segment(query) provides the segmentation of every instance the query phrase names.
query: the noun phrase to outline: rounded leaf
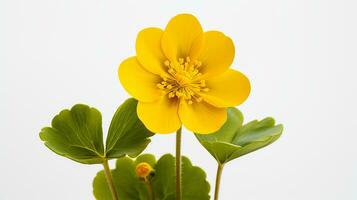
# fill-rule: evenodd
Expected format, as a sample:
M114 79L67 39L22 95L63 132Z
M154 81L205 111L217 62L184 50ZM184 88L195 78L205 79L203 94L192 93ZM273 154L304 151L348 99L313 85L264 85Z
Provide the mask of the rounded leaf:
M110 125L106 142L106 157L110 159L113 158L118 158L127 155L131 157L135 157L141 153L147 146L150 142L149 138L154 134L149 131L139 119L136 112L138 101L132 98L131 98L127 100L119 107L114 115Z
M284 127L280 124L275 126L275 120L270 117L264 119L260 121L256 120L243 125L243 115L238 109L234 108L228 108L228 117L226 122L220 130L212 134L205 135L199 134L195 134L197 138L200 142L207 150L217 161L220 164L224 164L234 159L242 156L257 150L266 146L272 143L278 139L281 135Z
M155 200L175 200L175 158L169 154L163 155L156 163L154 155L149 154L142 154L135 161L127 157L122 157L117 160L116 168L112 170L113 180L117 190L120 199L131 200L145 200L149 199L148 186L143 180L136 176L135 171L136 165L140 163L145 162L151 165L155 172L148 180L152 188ZM210 188L209 184L206 180L206 174L202 169L196 166L193 166L189 159L185 157L182 157L182 200L209 200L209 194ZM105 176L103 171L100 171L94 179L93 186L93 191L97 200L112 200L111 194L106 181Z
M53 118L51 127L46 127L41 130L40 135L41 140L44 141L46 146L54 152L60 155L84 164L94 164L103 162L104 152L102 125L102 119L101 114L97 109L81 104L77 104L69 110L67 109L62 111Z

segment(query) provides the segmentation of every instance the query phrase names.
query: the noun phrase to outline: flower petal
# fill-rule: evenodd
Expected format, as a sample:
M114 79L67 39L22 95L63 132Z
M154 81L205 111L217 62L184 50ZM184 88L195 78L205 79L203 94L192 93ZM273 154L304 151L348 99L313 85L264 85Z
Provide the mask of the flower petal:
M161 78L158 76L145 70L140 64L135 57L130 57L122 62L119 67L118 72L119 78L121 83L128 93L135 98L141 101L146 102L151 102L156 100L160 98L163 94L161 90L155 85L160 82Z
M202 62L202 65L199 72L203 74L202 78L206 78L211 77L222 73L226 71L231 65L233 61L235 53L235 48L233 42L230 38L226 36L222 33L217 31L208 31L203 34L203 41L197 40L194 43L192 49L198 49L200 50L193 51L191 57L198 60Z
M195 102L190 105L185 102L187 101L181 101L179 108L179 113L180 119L186 128L196 133L203 134L208 134L216 131L220 129L227 119L227 115L226 108L218 108L208 104L204 102L199 102L201 103Z
M163 96L160 100L150 103L139 102L137 108L137 113L139 118L149 130L155 133L162 133L160 134L171 133L177 131L181 126L181 122L178 116L178 100L174 99L170 99L166 96Z
M200 93L204 100L209 103L217 107L231 107L236 106L242 103L246 100L250 93L250 83L248 79L245 75L240 72L230 69L229 70L220 75L216 77L206 81L206 84L210 91Z
M161 50L161 39L163 32L161 29L157 28L146 28L139 32L139 33L136 40L136 50L137 58L140 63L146 70L158 75L163 75L161 74L166 73L165 68L163 64L166 59L166 58Z
M181 14L172 18L166 27L162 39L162 49L167 58L171 61L177 61L178 58L185 58L190 55L191 48L193 43L199 35L201 35L203 32L202 28L199 22L193 15L187 14Z

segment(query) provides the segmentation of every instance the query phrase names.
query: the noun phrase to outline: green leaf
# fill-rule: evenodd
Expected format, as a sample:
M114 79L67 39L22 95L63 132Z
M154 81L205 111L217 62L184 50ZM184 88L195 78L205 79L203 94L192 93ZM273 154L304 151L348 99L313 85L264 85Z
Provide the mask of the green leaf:
M61 111L52 121L51 127L46 127L41 130L40 135L41 140L43 140L48 148L60 155L81 163L88 164L102 163L104 155L104 151L102 127L102 121L100 112L94 108L81 104L77 104L70 109Z
M209 200L210 198L209 193L210 189L210 185L206 180L206 173L200 168L196 166L193 166L191 162L188 158L183 156L182 159L182 200ZM156 171L155 176L152 180L153 187L156 199L157 200L176 200L175 187L175 182L176 178L175 169L175 157L169 154L166 154L160 158L156 165L155 169Z
M127 155L134 157L140 154L147 146L150 142L149 137L153 135L142 123L138 118L136 113L137 101L134 99L127 99L117 110L111 122L106 143L106 150L104 150L102 127L102 118L99 111L86 105L78 104L74 106L69 110L63 110L53 119L51 127L46 127L41 130L40 137L48 148L60 155L84 164L99 164L108 159L117 158Z
M257 150L266 146L274 142L281 136L283 129L283 125L275 125L275 120L270 117L264 119L260 121L256 120L243 125L243 115L238 109L234 108L227 109L228 117L226 122L219 131L208 135L199 134L195 134L200 142L208 151L220 164L224 164L234 159L242 156Z
M137 100L132 98L125 101L117 110L111 122L106 143L106 158L118 158L127 155L131 157L135 157L141 153L147 146L150 142L149 137L154 134L148 130L138 118L136 111L137 104Z
M171 155L167 154L163 156L156 163L154 155L149 154L140 155L135 161L127 157L122 157L117 160L116 167L112 172L114 182L120 199L131 200L146 200L150 199L146 184L136 176L135 171L136 165L142 162L147 162L154 168L155 172L149 180L152 187L155 198L155 200L175 200L175 158ZM209 184L206 180L206 175L204 171L198 167L192 165L189 159L185 157L182 157L182 178L183 200L209 200L209 194L210 188ZM111 200L112 198L103 171L101 171L96 176L93 183L93 192L97 200Z
M113 177L113 181L116 187L116 191L118 192L119 199L132 200L149 200L149 195L145 183L136 176L135 169L136 166L133 160L127 157L122 157L117 160L115 169L111 171ZM112 196L107 183L103 169L102 171L98 172L93 182L93 193L97 200L112 200ZM145 158L140 160L145 161ZM137 157L140 158L141 156Z

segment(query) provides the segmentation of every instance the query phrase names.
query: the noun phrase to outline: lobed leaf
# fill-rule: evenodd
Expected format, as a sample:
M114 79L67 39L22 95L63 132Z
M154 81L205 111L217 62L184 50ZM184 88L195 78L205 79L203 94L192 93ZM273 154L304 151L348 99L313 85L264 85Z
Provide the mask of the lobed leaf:
M118 159L116 164L116 168L112 170L113 179L120 199L131 200L145 200L150 199L148 195L147 185L135 175L135 168L138 163L143 162L147 162L154 168L155 172L153 176L149 179L153 189L155 200L175 200L175 158L169 154L163 155L156 163L154 155L149 154L145 154L139 156L135 161L127 157L123 157ZM182 157L182 200L209 200L209 194L210 188L209 184L206 180L206 175L204 171L197 166L193 166L189 159L185 157ZM110 200L112 199L110 191L106 182L105 176L103 171L100 171L94 179L93 184L93 193L97 200Z
M40 138L44 141L46 146L54 152L77 162L85 164L99 164L108 159L118 158L127 155L134 157L140 154L147 146L150 142L149 138L153 135L142 123L138 118L136 112L137 101L134 99L127 99L117 110L111 122L106 143L106 148L104 148L103 140L102 121L101 113L97 109L81 104L74 105L70 110L65 109L55 116L50 127L43 128L40 133Z
M262 120L261 121L255 120L243 125L243 115L238 109L234 108L228 108L227 113L228 117L226 122L219 131L208 135L196 134L195 135L200 142L207 150L220 164L224 164L232 160L257 150L266 146L274 142L281 136L283 129L283 125L275 125L275 121L273 118L269 117Z
M117 110L111 122L106 142L106 158L118 158L127 155L131 157L135 157L141 153L147 146L151 140L147 138L152 137L153 133L149 131L139 119L136 112L137 100L130 98L123 103Z
M44 141L46 146L54 152L60 155L84 164L89 164L102 163L104 155L104 151L102 127L101 115L99 111L86 105L78 104L69 109L71 110L62 110L52 121L51 127L46 127L41 130L40 134L40 138Z

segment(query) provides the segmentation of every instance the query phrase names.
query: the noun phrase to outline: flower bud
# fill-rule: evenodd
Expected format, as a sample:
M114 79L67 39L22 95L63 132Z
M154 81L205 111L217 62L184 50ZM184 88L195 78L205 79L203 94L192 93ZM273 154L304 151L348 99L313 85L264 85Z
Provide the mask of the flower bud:
M136 174L137 176L146 180L147 180L147 178L151 173L152 171L153 173L153 168L149 164L145 162L143 162L139 163L136 167Z

